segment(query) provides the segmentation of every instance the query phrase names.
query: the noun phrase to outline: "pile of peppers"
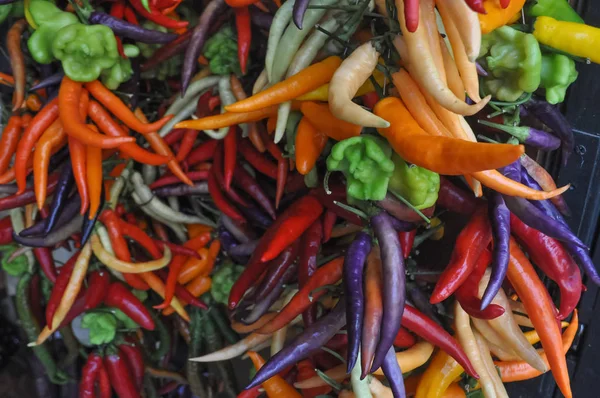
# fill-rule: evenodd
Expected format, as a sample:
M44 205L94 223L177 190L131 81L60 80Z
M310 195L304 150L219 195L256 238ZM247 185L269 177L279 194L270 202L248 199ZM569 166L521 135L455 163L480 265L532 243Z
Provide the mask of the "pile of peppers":
M0 275L13 284L16 314L27 343L45 370L43 380L58 385L63 396L75 388L81 398L185 396L280 397L508 397L505 383L526 380L551 372L563 396L572 397L566 356L579 330L577 307L586 283L600 284L600 277L586 245L569 227L570 208L553 178L530 154L547 152L565 166L576 148L571 125L556 105L564 101L586 62L600 63L597 48L600 29L587 25L566 0L398 0L394 1L298 0L256 2L245 0L131 0L70 2L65 6L46 0L6 1L0 5L0 23L7 24L6 49L11 68L0 71ZM240 379L241 364L255 369Z

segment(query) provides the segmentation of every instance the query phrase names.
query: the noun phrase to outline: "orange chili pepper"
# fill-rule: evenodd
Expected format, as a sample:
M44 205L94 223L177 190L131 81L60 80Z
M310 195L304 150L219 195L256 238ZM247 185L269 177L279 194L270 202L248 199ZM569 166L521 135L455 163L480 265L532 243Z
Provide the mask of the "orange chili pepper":
M130 137L106 137L90 129L85 125L84 119L78 110L82 106L81 101L83 89L81 83L72 80L65 76L62 81L59 91L58 101L59 107L59 113L61 121L67 134L76 138L84 144L102 148L113 148L125 143L134 142L136 138ZM87 111L87 103L85 107Z
M296 146L295 156L296 160L296 167L300 174L306 175L312 170L323 150L327 142L328 138L326 135L316 129L312 123L305 117L303 117L298 125L295 142Z
M184 264L178 276L178 282L184 284L189 282L199 275L202 270L205 266L208 261L208 248L204 248L197 250L198 255L199 253L200 258L189 258Z
M151 288L154 291L162 297L166 296L165 295L165 286L162 280L156 275L152 272L147 272L139 274L142 278ZM171 306L185 321L189 322L190 318L187 312L180 301L174 296L171 302Z
M539 336L554 377L559 388L563 395L568 398L572 397L568 370L565 356L562 350L562 344L561 331L556 319L557 310L548 292L538 276L534 268L513 238L511 238L510 247L510 258L507 276L520 298Z
M37 144L35 149L33 161L34 189L36 196L36 201L39 209L43 208L46 199L48 180L48 169L51 155L53 150L66 144L67 137L59 118L53 122L53 123L43 134Z
M28 172L28 163L32 151L37 142L42 135L48 128L59 116L59 108L58 99L55 99L50 102L39 112L36 115L30 123L18 143L15 155L14 168L18 189L18 193L22 193L26 187L26 179Z
M132 129L140 133L145 134L158 131L173 117L172 115L166 116L153 123L142 120L138 117L115 95L97 80L85 84L86 87L94 97L127 126Z
M210 277L199 275L189 283L185 287L191 295L195 297L199 297L203 294L209 291L212 285L212 281ZM163 310L163 315L167 316L172 314L174 311L172 307L167 309Z
M280 375L275 375L263 383L262 386L265 390L268 397L273 398L281 397L290 398L302 398L302 396L293 386L288 383ZM257 353L249 350L248 355L252 361L257 371L265 364L264 359Z
M332 139L339 141L360 135L362 127L339 119L334 116L329 109L328 105L305 100L301 105L300 109L303 114L314 126L317 130L322 132Z
M197 237L201 234L212 231L212 227L207 226L202 224L188 224L187 227L188 236L192 239Z
M43 104L39 97L35 94L29 94L25 102L27 109L36 112L40 110Z
M12 115L9 120L0 137L0 175L6 172L10 164L12 158L17 148L22 130L22 118L16 115Z
M80 214L84 215L90 205L90 200L87 182L87 160L86 147L80 141L73 137L68 137L69 150L73 171L75 181L81 201L81 205Z
M23 104L25 96L26 73L25 68L25 61L23 53L21 49L21 40L24 32L28 25L25 19L20 19L13 24L6 37L7 52L9 55L11 67L14 77L14 90L12 104L13 102L13 111L19 109Z
M102 186L103 179L102 170L102 150L103 149L88 145L86 148L86 167L87 183L90 199L89 218L93 220L98 210L101 202Z

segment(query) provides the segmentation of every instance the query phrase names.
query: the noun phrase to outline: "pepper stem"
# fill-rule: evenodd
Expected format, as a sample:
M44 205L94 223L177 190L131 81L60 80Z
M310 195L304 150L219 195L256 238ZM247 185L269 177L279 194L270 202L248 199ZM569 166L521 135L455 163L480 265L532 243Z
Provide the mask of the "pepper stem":
M432 221L406 199L400 195L395 192L388 190L393 195L399 200L418 214L426 223L430 224L431 222Z
M529 136L529 128L527 127L508 126L500 124L490 122L483 120L478 120L478 123L482 124L488 127L494 128L507 133L518 139L519 141L524 142Z

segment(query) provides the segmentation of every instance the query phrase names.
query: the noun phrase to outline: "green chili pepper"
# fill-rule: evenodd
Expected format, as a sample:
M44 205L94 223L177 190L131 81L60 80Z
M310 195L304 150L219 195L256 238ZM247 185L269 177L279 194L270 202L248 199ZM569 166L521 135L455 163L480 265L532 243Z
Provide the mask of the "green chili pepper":
M155 330L158 334L159 341L159 345L158 349L152 350L150 353L150 357L152 361L157 362L163 358L167 353L170 347L171 343L171 338L168 330L166 326L160 318L155 311L149 311L155 324Z
M526 9L526 15L531 17L548 16L560 21L565 21L584 24L584 21L571 6L567 0L536 0L531 6Z
M329 171L342 171L346 177L347 183L347 195L352 198L363 200L383 200L386 195L390 178L394 171L394 164L391 159L392 151L388 143L377 137L365 135L354 137L341 141L334 145L327 160L327 167Z
M73 24L64 27L57 32L52 44L52 51L55 57L62 61L63 70L68 77L75 81L88 82L98 79L103 70L111 68L119 60L119 56L116 39L112 31L109 27L102 25L93 25Z
M234 73L241 76L241 72L237 52L237 45L236 36L231 26L226 25L209 39L205 42L203 49L203 54L209 61L209 66L212 73L220 75L227 75Z
M17 250L17 245L7 245L0 247L0 253L2 257L0 261L2 270L3 270L8 274L14 276L19 276L27 272L29 267L29 263L25 255L20 255L8 262L8 260L12 254Z
M210 317L216 325L222 335L229 344L236 344L239 340L239 336L231 329L229 321L223 311L219 305L214 305L210 307L208 312Z
M202 337L204 325L206 317L199 309L194 307L190 313L191 318L190 329L190 343L188 353L189 358L200 356L202 353ZM186 374L193 396L202 397L206 396L206 389L200 373L200 368L202 364L198 362L187 361Z
M56 37L58 31L67 26L75 24L79 24L79 20L74 14L62 11L52 3L47 1L33 1L29 9L32 17L34 21L38 26L29 39L27 44L32 57L37 62L43 64L48 64L55 60L52 51L52 44Z
M217 361L215 364L219 373L220 379L223 383L224 387L224 393L231 397L236 397L237 395L235 388L237 384L235 380L234 372L231 361ZM207 347L210 348L210 352L217 351L223 347L223 343L219 333L211 317L205 317L205 322L203 323L204 331L203 337L204 337ZM209 312L213 310L209 308Z
M22 327L29 341L35 341L40 333L40 330L31 312L28 291L32 276L28 273L21 277L17 286L16 299L16 309ZM65 373L58 369L56 364L45 343L32 347L33 352L43 365L47 375L51 381L56 384L64 384L70 381Z
M440 177L438 174L415 165L408 165L399 155L395 154L392 157L395 168L389 183L389 190L407 199L415 208L420 210L431 207L436 203L440 186Z
M484 86L486 90L499 100L509 102L515 101L524 93L532 93L539 87L541 78L542 58L539 44L533 35L521 32L508 26L503 26L483 36L480 58L484 59L490 76L484 78Z
M578 75L576 68L575 61L569 57L561 54L543 54L542 59L541 82L540 87L545 88L546 92L546 100L552 104L557 104L564 101L567 89L577 79Z
M227 263L222 265L220 269L213 274L210 294L217 303L228 304L229 293L233 285L239 276L243 272L244 268L243 266L236 265L232 263Z

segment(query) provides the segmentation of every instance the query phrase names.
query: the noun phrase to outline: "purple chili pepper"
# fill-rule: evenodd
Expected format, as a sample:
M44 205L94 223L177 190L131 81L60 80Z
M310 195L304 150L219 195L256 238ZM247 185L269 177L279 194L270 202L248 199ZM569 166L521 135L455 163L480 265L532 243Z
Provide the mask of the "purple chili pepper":
M88 21L92 24L99 24L107 26L114 32L116 36L126 37L139 42L151 44L166 44L176 39L179 35L144 28L141 26L129 23L123 20L102 12L93 11L88 17Z
M277 257L270 262L266 274L258 288L256 290L254 299L259 300L268 295L271 290L282 280L283 276L287 271L295 262L297 258L299 250L299 241L297 241L287 248Z
M477 72L479 76L487 77L489 75L488 73L479 62L476 62L476 66Z
M41 89L46 88L53 86L59 85L61 82L64 76L64 72L61 70L45 78L33 86L29 89L29 92L33 92Z
M396 354L393 346L389 348L381 367L383 372L387 379L393 394L393 398L405 398L406 396L404 381L401 369L398 362L396 358Z
M514 181L519 182L520 182L521 176L521 167L520 162L516 161L506 166L499 169L498 169L500 173Z
M23 237L13 232L13 239L18 243L24 246L33 247L53 247L57 244L67 239L75 233L81 231L83 218L81 215L78 215L71 219L68 223L61 227L56 229L45 236L33 237Z
M413 230L418 227L415 223L399 220L392 216L389 217L391 223L392 223L393 228L398 232L408 232Z
M273 19L273 15L261 11L254 7L250 8L251 20L253 24L262 29L269 30L271 26Z
M240 210L249 221L254 225L261 228L266 229L273 223L273 219L270 218L267 214L263 213L260 209L253 205L251 205L244 207L240 207Z
M255 240L248 242L239 244L230 248L229 253L229 255L242 257L249 256L253 253L256 248L258 244L259 240Z
M156 196L160 197L173 196L188 196L195 195L208 194L208 182L198 182L191 186L185 184L181 184L165 186L158 188L154 189L153 192Z
M404 258L397 233L394 229L389 217L386 213L382 212L371 218L371 223L376 237L381 248L382 270L385 277L383 283L383 311L382 324L380 338L374 357L371 372L373 372L380 367L400 328L405 302L405 273Z
M275 355L270 358L257 372L254 378L246 388L249 389L261 384L284 369L308 357L319 350L346 324L345 309L345 299L342 297L338 302L333 310L326 315L316 321L313 325L309 326L287 346Z
M237 165L234 174L234 184L239 187L251 197L274 219L276 218L276 213L275 208L268 195L264 191L258 183L248 172L244 167Z
M363 275L365 263L368 255L371 250L371 238L366 232L359 232L348 248L344 261L343 276L344 288L346 299L346 313L348 340L347 365L347 372L350 373L355 366L360 346L362 328L364 313L364 308Z
M545 151L551 151L559 148L562 142L556 137L544 131L525 126L509 126L490 122L483 120L478 120L478 123L505 132L518 139L520 142Z
M566 165L568 158L574 149L574 137L570 124L561 112L559 108L554 106L543 100L534 97L524 104L525 108L538 119L553 131L562 143L562 161L563 165Z
M218 231L219 237L223 251L229 255L233 261L239 264L244 264L247 262L247 258L236 256L231 255L230 252L232 248L238 245L238 243L230 232L221 227Z
M310 0L296 0L293 7L293 20L298 29L302 30L303 23L303 19L309 4Z
M39 236L44 236L53 230L59 229L70 221L74 217L78 214L81 206L79 194L75 193L71 198L67 199L67 204L65 204L61 214L57 218L52 228L47 231L45 230L46 222L50 217L50 216L44 220L41 220L32 226L21 231L19 235L22 237Z
M56 188L50 208L48 217L44 221L45 226L44 229L44 233L50 232L56 223L66 204L67 198L74 185L74 177L71 162L65 162L61 170Z
M224 228L232 234L238 242L243 243L247 243L257 239L253 231L242 225L237 223L229 217L223 214L222 213L220 220Z
M544 184L546 185L544 190L554 189L556 186L547 186L550 184L547 180L553 181L551 176L549 174L543 167L530 157L526 155L520 157L521 165L528 175L540 186ZM567 204L563 195L560 195L550 199L550 200L565 217L571 217L571 212Z
M199 18L198 23L193 30L188 47L186 48L181 77L181 94L184 95L195 71L197 66L197 60L201 52L211 26L221 12L225 10L226 4L223 0L212 0L206 7Z
M522 221L529 226L553 238L582 247L587 249L586 245L565 225L553 218L549 216L525 199L521 198L504 195L505 202L510 211L518 217Z
M490 197L488 214L490 215L490 221L492 228L493 241L492 264L492 270L489 283L482 297L480 310L483 310L491 303L501 287L507 272L510 256L509 246L510 238L510 212L501 194L494 191Z

